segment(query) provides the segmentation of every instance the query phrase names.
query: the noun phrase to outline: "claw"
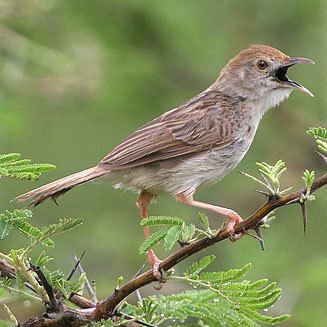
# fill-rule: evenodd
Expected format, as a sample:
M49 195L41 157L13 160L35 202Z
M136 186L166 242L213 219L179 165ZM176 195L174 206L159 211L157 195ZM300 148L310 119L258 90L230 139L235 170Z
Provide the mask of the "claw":
M160 267L160 265L162 261L158 259L153 250L149 250L148 253L148 261L149 263L152 267L152 271L155 278L160 282L165 282L163 275L163 271Z
M227 225L226 229L229 235L229 239L233 242L240 239L244 234L244 232L239 233L235 233L234 226L235 228L235 225L243 221L243 220L239 214L234 211L230 210L230 212L228 215L229 221Z

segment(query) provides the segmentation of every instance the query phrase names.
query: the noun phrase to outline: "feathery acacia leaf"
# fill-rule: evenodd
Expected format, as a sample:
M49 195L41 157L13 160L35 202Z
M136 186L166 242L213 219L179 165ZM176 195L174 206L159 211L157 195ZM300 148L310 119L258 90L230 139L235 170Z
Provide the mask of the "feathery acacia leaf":
M327 128L319 127L310 127L308 131L307 129L307 134L308 134L314 137L316 140L317 145L319 150L323 152L321 154L325 159L327 163L326 154L327 156Z
M172 226L168 231L164 238L165 244L165 250L167 251L171 250L178 240L182 230L182 227L180 226Z
M181 232L182 239L185 243L186 242L190 241L193 237L195 233L196 229L194 224L192 224L188 225L188 226L184 223L182 227L182 234Z
M169 229L170 228L164 228L160 230L151 234L149 238L145 240L139 248L139 253L141 254L145 253L151 248L158 243L163 239L164 239Z
M289 318L288 314L274 317L261 313L262 309L266 310L279 299L281 290L276 287L276 283L270 283L265 279L252 282L245 280L239 280L250 270L250 263L239 269L233 269L221 272L202 272L213 260L215 256L208 256L189 267L183 277L173 276L169 276L168 279L183 281L190 284L195 290L190 290L177 294L165 296L151 296L151 298L157 305L153 315L159 317L171 317L167 320L175 325L173 326L179 326L179 322L185 327L184 321L189 318L195 319L197 327L206 325L213 326L261 326L261 323L272 324L283 321ZM136 306L128 305L128 313L136 313Z
M193 263L187 268L185 273L183 274L186 276L190 277L194 276L198 274L203 270L209 266L211 262L215 259L215 256L213 255L209 255L202 258L202 259Z
M57 168L53 165L49 164L32 164L30 159L20 159L21 154L17 153L10 153L8 154L4 154L0 155L0 177L10 177L18 179L27 179L34 180L38 179L41 174L47 171Z
M182 226L184 222L181 218L176 217L162 216L151 216L141 220L140 225L143 226L160 226L164 225L173 226Z

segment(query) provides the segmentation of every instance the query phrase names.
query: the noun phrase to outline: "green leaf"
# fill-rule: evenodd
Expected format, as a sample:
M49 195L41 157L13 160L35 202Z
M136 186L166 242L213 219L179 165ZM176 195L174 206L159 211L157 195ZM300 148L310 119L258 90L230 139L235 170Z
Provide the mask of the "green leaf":
M4 154L0 155L0 165L2 165L7 162L14 161L15 161L19 159L21 155L18 153L10 153L8 154Z
M272 306L280 297L281 290L276 287L276 283L270 283L265 279L252 282L245 280L239 280L250 270L250 264L246 265L240 269L230 269L229 271L207 272L202 272L203 267L207 265L208 261L204 264L197 263L196 267L189 268L190 273L185 273L184 277L170 276L170 279L187 282L191 286L198 290L191 290L176 294L167 296L151 297L158 302L158 308L164 317L172 317L166 324L179 326L178 321L182 322L187 319L197 321L194 326L246 326L251 327L255 326L260 327L259 323L274 324L288 318L288 315L282 315L274 317L261 313L262 309L266 310ZM197 270L198 265L202 268ZM208 259L203 258L205 262Z
M322 139L323 140L327 140L327 128L317 127L311 127L305 132L310 135L316 138Z
M184 222L183 221L182 219L177 217L161 216L151 216L141 220L140 224L142 225L140 226L160 226L164 225L173 226L182 226Z
M27 222L23 220L17 220L17 221L13 223L13 227L23 235L30 238L35 241L38 241L43 244L49 247L54 247L54 242L48 237L44 237L44 233L38 228L33 226Z
M311 189L313 183L315 178L315 171L311 171L311 173L309 170L305 170L303 173L303 174L302 178L305 184L308 189Z
M186 242L191 240L195 233L195 231L196 229L194 224L191 224L187 226L186 224L183 224L182 229L182 240Z
M11 177L19 179L27 179L34 180L38 179L40 175L44 172L49 171L55 169L55 165L45 164L31 164L31 159L23 159L19 160L21 154L15 153L10 153L8 154L4 154L0 155L0 177L4 176L5 177Z
M208 217L205 214L200 212L199 215L199 219L202 225L207 229L209 228L209 221Z
M322 151L321 155L324 157L327 163L327 159L325 155L327 154L327 128L317 127L310 127L306 134L308 134L314 137L318 146L318 149Z
M139 253L141 254L145 253L151 248L158 243L163 239L164 239L169 229L170 228L164 228L160 230L151 234L149 238L145 240L139 248Z
M45 251L42 251L36 261L36 265L42 267L42 266L46 266L49 262L53 260L53 258L48 256Z
M58 223L51 224L48 226L42 229L43 238L52 236L56 234L68 231L82 224L84 220L78 219L60 219Z
M213 283L217 283L221 284L226 283L230 281L236 280L246 275L251 268L251 264L250 263L239 269L231 269L227 271L211 272L204 272L198 275L199 279Z
M0 218L0 240L4 239L9 233L11 228L12 227L10 223L5 220Z
M165 242L165 250L167 251L171 250L174 245L177 241L178 240L182 230L182 227L177 225L170 228L165 236L164 240Z
M187 268L186 273L185 271L184 275L190 277L194 276L198 274L203 270L209 266L211 262L215 259L215 256L213 255L209 255L204 257L199 261L195 262Z
M116 286L116 288L119 288L123 285L124 281L124 277L123 276L119 276L117 279Z

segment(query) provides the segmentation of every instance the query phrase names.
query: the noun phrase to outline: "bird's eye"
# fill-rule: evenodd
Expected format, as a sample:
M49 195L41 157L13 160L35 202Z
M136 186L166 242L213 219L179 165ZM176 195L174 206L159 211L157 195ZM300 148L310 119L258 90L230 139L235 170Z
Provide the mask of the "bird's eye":
M257 67L261 70L265 70L263 69L267 68L268 64L267 62L263 60L259 60L257 63Z

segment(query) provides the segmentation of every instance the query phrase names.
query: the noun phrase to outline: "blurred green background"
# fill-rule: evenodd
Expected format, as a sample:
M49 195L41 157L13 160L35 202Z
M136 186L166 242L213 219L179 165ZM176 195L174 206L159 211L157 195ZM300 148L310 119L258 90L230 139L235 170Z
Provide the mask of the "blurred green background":
M49 0L0 0L0 152L19 152L37 162L54 163L58 169L45 175L37 182L1 180L0 208L13 209L19 205L7 202L18 194L63 176L92 166L133 130L163 112L178 105L207 87L216 77L221 67L237 52L251 44L260 43L272 45L291 55L308 57L316 61L316 66L299 66L291 70L290 75L313 91L315 99L294 91L289 100L266 114L257 133L253 146L238 168L254 174L254 161L276 162L279 158L286 161L288 170L284 177L284 186L301 187L301 174L304 169L316 170L318 176L326 168L314 150L314 141L304 133L309 126L326 126L327 88L327 1L264 1L116 0L79 1ZM201 253L198 257L211 253L216 255L215 269L240 267L249 262L253 263L251 277L275 280L283 289L283 296L276 306L270 310L274 313L292 313L292 318L284 326L326 326L327 281L326 232L326 188L317 193L317 202L309 204L309 223L307 235L303 234L299 207L284 208L276 212L278 218L265 234L267 248L263 253L254 239L247 237L236 243L224 242ZM143 238L135 203L135 194L113 190L110 185L93 183L78 188L59 199L59 208L50 202L34 209L33 223L40 226L65 217L83 218L86 222L83 226L58 238L56 248L50 252L56 258L52 268L59 267L68 272L73 264L73 253L80 253L85 250L84 268L92 279L96 279L99 298L112 291L118 275L130 279L146 258L139 255L137 249ZM216 186L197 192L198 199L234 208L245 218L265 200L254 191L257 186L234 171ZM151 208L151 214L180 216L190 222L197 220L197 210L182 205L167 197L161 197ZM28 317L39 309L18 303L10 305L21 320ZM0 244L2 252L25 243L13 234ZM180 285L167 285L159 292L148 286L142 293L166 293L179 291ZM211 216L218 226L223 221ZM163 258L166 254L159 248L158 255ZM0 317L4 319L5 313L0 310ZM175 269L181 271L183 263Z

